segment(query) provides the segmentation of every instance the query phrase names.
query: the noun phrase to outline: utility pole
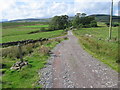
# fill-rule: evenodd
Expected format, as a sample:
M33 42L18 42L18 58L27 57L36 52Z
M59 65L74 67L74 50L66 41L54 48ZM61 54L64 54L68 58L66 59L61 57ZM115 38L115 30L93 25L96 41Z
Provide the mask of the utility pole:
M113 0L112 0L110 13L110 19L109 32L109 39L111 39L112 33L112 21L113 9Z

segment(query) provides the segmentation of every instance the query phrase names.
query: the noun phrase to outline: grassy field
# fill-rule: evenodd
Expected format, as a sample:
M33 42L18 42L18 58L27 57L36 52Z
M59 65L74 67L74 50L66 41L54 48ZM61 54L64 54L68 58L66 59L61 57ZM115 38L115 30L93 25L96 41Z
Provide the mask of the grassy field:
M63 35L64 31L63 33L63 30L57 30L57 31L43 32L41 32L33 34L25 34L19 35L7 36L2 38L2 43L15 41L19 41L24 40L32 39L36 40L34 39L45 38L50 38L58 36Z
M28 25L30 26L25 26L23 27L28 27L32 28L35 27L33 28L40 27L48 27L50 25Z
M59 40L53 40L46 42L42 45L39 44L41 43L31 44L26 46L25 48L25 45L22 49L24 52L24 49L26 49L32 45L31 50L33 51L31 52L30 52L25 55L24 56L24 61L26 61L30 64L26 66L25 67L18 71L14 70L10 70L10 68L13 64L14 63L17 61L18 61L20 60L14 57L10 57L9 56L9 55L3 58L3 64L5 65L2 70L4 71L4 74L2 78L3 85L2 83L3 88L38 88L43 86L39 85L38 85L37 81L41 78L38 75L38 70L39 70L44 67L45 67L45 65L49 56L49 50L50 50L54 47L61 41L65 39L59 39L61 40L57 39ZM18 48L14 47L12 47L10 48L14 51L13 54L12 52L13 56L15 56L15 53L16 49ZM31 49L29 48L27 51L28 51ZM17 48L15 49L13 48ZM10 49L9 51L11 51Z
M41 79L40 78L38 75L38 70L39 70L44 67L45 67L45 65L49 56L49 51L64 39L54 39L56 40L51 40L40 43L42 42L40 42L24 45L22 46L22 50L23 60L28 62L29 64L20 70L16 71L17 70L10 70L10 67L15 63L18 61L20 61L20 58L18 48L17 46L13 46L2 48L0 48L2 52L2 60L0 60L0 64L2 65L2 69L0 69L0 73L1 71L3 74L3 76L0 76L0 82L2 82L3 89L4 88L38 88L43 86L39 85L38 86L37 80ZM48 26L48 23L32 22L27 22L25 23L3 23L2 32L2 40L0 43L4 43L8 42L25 40L29 39L33 39L46 38L51 38L61 36L67 34L62 30L50 31L45 31L44 33L44 30L40 31L42 29L40 28L45 28L47 30ZM38 31L40 32L35 32ZM33 32L35 33L32 33Z
M104 25L106 24L102 23L99 22L98 25L100 27L92 28L84 28L77 30L73 31L75 35L79 38L81 44L84 48L86 50L91 54L100 60L104 63L108 65L115 70L118 71L118 64L116 62L118 59L118 27L113 27L112 34L112 38L109 42L108 40L109 28Z
M25 24L26 25L19 23L21 24L17 26L15 25L14 27L14 23L12 26L11 24L7 26L5 25L3 26L2 33L2 42L0 42L0 43L4 43L9 42L21 40L33 39L46 38L50 38L62 35L63 34L63 30L52 31L46 32L31 33L31 32L40 31L42 27L47 28L48 28L48 25L44 25L43 23L43 25L37 24L33 25L33 22L32 25L28 25L29 23L27 25ZM6 24L8 24L7 22Z
M48 22L4 22L6 23L2 23L2 27L4 28L13 27L23 26L32 25L37 25L42 24L46 25L50 23Z

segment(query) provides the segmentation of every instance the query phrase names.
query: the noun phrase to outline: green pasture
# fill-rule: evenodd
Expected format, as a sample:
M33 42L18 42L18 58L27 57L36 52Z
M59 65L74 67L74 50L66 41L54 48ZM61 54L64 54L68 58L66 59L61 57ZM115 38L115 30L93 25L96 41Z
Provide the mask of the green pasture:
M31 28L42 27L48 27L50 25L32 25L28 26L23 26L26 27L31 27L29 28L33 27Z
M8 42L17 41L31 39L47 38L50 38L62 35L64 31L63 30L49 31L43 32L44 30L41 32L40 32L43 27L47 29L48 27L48 25L44 24L39 23L41 24L36 23L38 24L34 23L30 23L26 24L24 23L20 23L17 27L15 23L13 25L9 24L11 23L5 23L8 24L8 25L7 27L4 23L4 25L2 29L2 41L0 43L4 43ZM37 33L32 33L30 32L35 32L38 31ZM14 25L15 24L15 27ZM33 25L34 24L36 25ZM9 26L11 27L8 27Z
M51 38L59 36L63 34L63 30L57 30L57 31L43 32L41 32L33 34L23 34L19 35L7 36L2 38L2 43L15 41L19 41L24 40L32 39L36 40L34 39L45 38Z

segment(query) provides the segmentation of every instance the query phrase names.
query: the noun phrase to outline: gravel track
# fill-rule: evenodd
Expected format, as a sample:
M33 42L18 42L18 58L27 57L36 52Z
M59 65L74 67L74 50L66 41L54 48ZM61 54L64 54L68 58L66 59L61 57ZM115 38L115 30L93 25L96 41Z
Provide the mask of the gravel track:
M110 68L109 67L93 57L84 50L83 49L79 44L78 40L72 33L72 31L68 31L68 35L66 36L70 39L68 40L66 40L57 45L51 52L52 52L51 56L49 59L47 65L46 63L46 67L41 70L40 70L39 74L41 78L40 79L39 83L43 85L43 88L117 88L118 78L118 73Z

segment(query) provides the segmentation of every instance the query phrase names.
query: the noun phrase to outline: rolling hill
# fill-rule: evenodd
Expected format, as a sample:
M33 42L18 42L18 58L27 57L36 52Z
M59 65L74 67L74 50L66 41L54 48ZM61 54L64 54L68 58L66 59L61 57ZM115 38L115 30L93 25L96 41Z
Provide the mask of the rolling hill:
M51 20L49 18L41 19L33 18L30 18L26 19L20 19L8 21L11 22L49 22Z
M4 22L48 22L52 19L50 18L41 18L43 19L39 18L41 19L37 18L29 18L25 19L19 19L7 21ZM92 16L95 17L96 21L101 22L109 22L110 15L102 14L93 14L88 16ZM118 21L120 18L120 16L113 16L113 22L118 22ZM69 16L69 20L72 20L74 17L75 16Z
M100 14L92 14L94 15L89 15L95 17L96 21L101 22L109 22L110 15ZM120 18L120 16L113 16L112 19L113 17L113 22L118 22L118 21Z

